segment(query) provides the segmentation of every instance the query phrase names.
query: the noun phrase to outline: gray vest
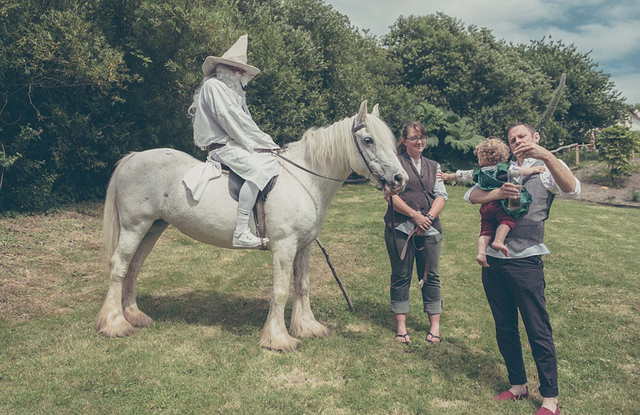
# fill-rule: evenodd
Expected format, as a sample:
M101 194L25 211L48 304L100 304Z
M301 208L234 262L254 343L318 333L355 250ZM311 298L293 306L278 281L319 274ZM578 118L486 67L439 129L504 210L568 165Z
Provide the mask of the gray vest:
M543 243L544 231L544 223L548 217L550 208L555 196L544 187L539 174L535 174L524 178L524 187L528 190L532 197L532 202L528 211L516 221L516 228L510 231L505 241L507 248L512 252L520 252L530 247ZM534 166L543 164L543 161L537 161Z

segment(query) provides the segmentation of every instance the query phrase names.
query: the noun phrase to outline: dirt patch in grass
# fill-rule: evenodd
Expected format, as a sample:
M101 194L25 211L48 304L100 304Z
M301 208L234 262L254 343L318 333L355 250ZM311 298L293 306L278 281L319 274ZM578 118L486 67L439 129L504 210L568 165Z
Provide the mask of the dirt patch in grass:
M65 212L14 218L0 218L0 227L0 314L4 320L25 321L37 316L62 313L73 309L72 296L85 296L94 289L96 282L106 269L101 256L101 223L99 215L92 210L88 211L69 210Z
M608 184L605 178L605 167L602 163L589 162L580 164L578 168L573 169L575 175L581 182L582 190L578 200L581 200L622 207L630 207L640 208L640 167L640 158L635 158L634 163L637 167L632 174L615 187Z

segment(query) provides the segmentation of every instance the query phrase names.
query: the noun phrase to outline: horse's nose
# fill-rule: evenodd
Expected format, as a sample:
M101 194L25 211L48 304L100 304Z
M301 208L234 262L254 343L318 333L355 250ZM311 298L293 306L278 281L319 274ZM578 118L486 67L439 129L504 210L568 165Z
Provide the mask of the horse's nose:
M403 182L403 176L399 173L393 176L395 183L400 184L404 183Z

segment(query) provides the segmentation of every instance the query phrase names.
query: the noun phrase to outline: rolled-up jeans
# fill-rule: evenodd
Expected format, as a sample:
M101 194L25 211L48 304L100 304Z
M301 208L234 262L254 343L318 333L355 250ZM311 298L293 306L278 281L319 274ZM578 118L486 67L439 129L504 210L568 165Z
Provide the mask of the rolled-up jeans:
M431 314L440 314L442 310L442 303L439 273L439 261L443 236L440 234L428 236L413 236L414 240L409 242L404 259L400 260L393 243L393 233L389 228L385 228L385 240L391 267L391 281L390 288L391 310L394 314L406 314L410 309L410 303L409 298L414 262L416 263L418 278L422 279L424 275L426 259L428 259L428 269L426 280L422 287L423 306L426 313ZM407 239L408 235L399 231L395 231L398 249L401 250Z

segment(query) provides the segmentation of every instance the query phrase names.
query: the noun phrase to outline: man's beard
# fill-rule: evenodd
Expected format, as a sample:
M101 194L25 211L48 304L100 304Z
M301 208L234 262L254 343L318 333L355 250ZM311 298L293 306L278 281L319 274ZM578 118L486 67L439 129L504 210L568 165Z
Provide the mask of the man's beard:
M240 106L246 105L246 94L243 87L242 82L241 84L242 75L232 70L220 65L216 69L216 78L223 82L226 85L234 92L238 95L238 102Z

